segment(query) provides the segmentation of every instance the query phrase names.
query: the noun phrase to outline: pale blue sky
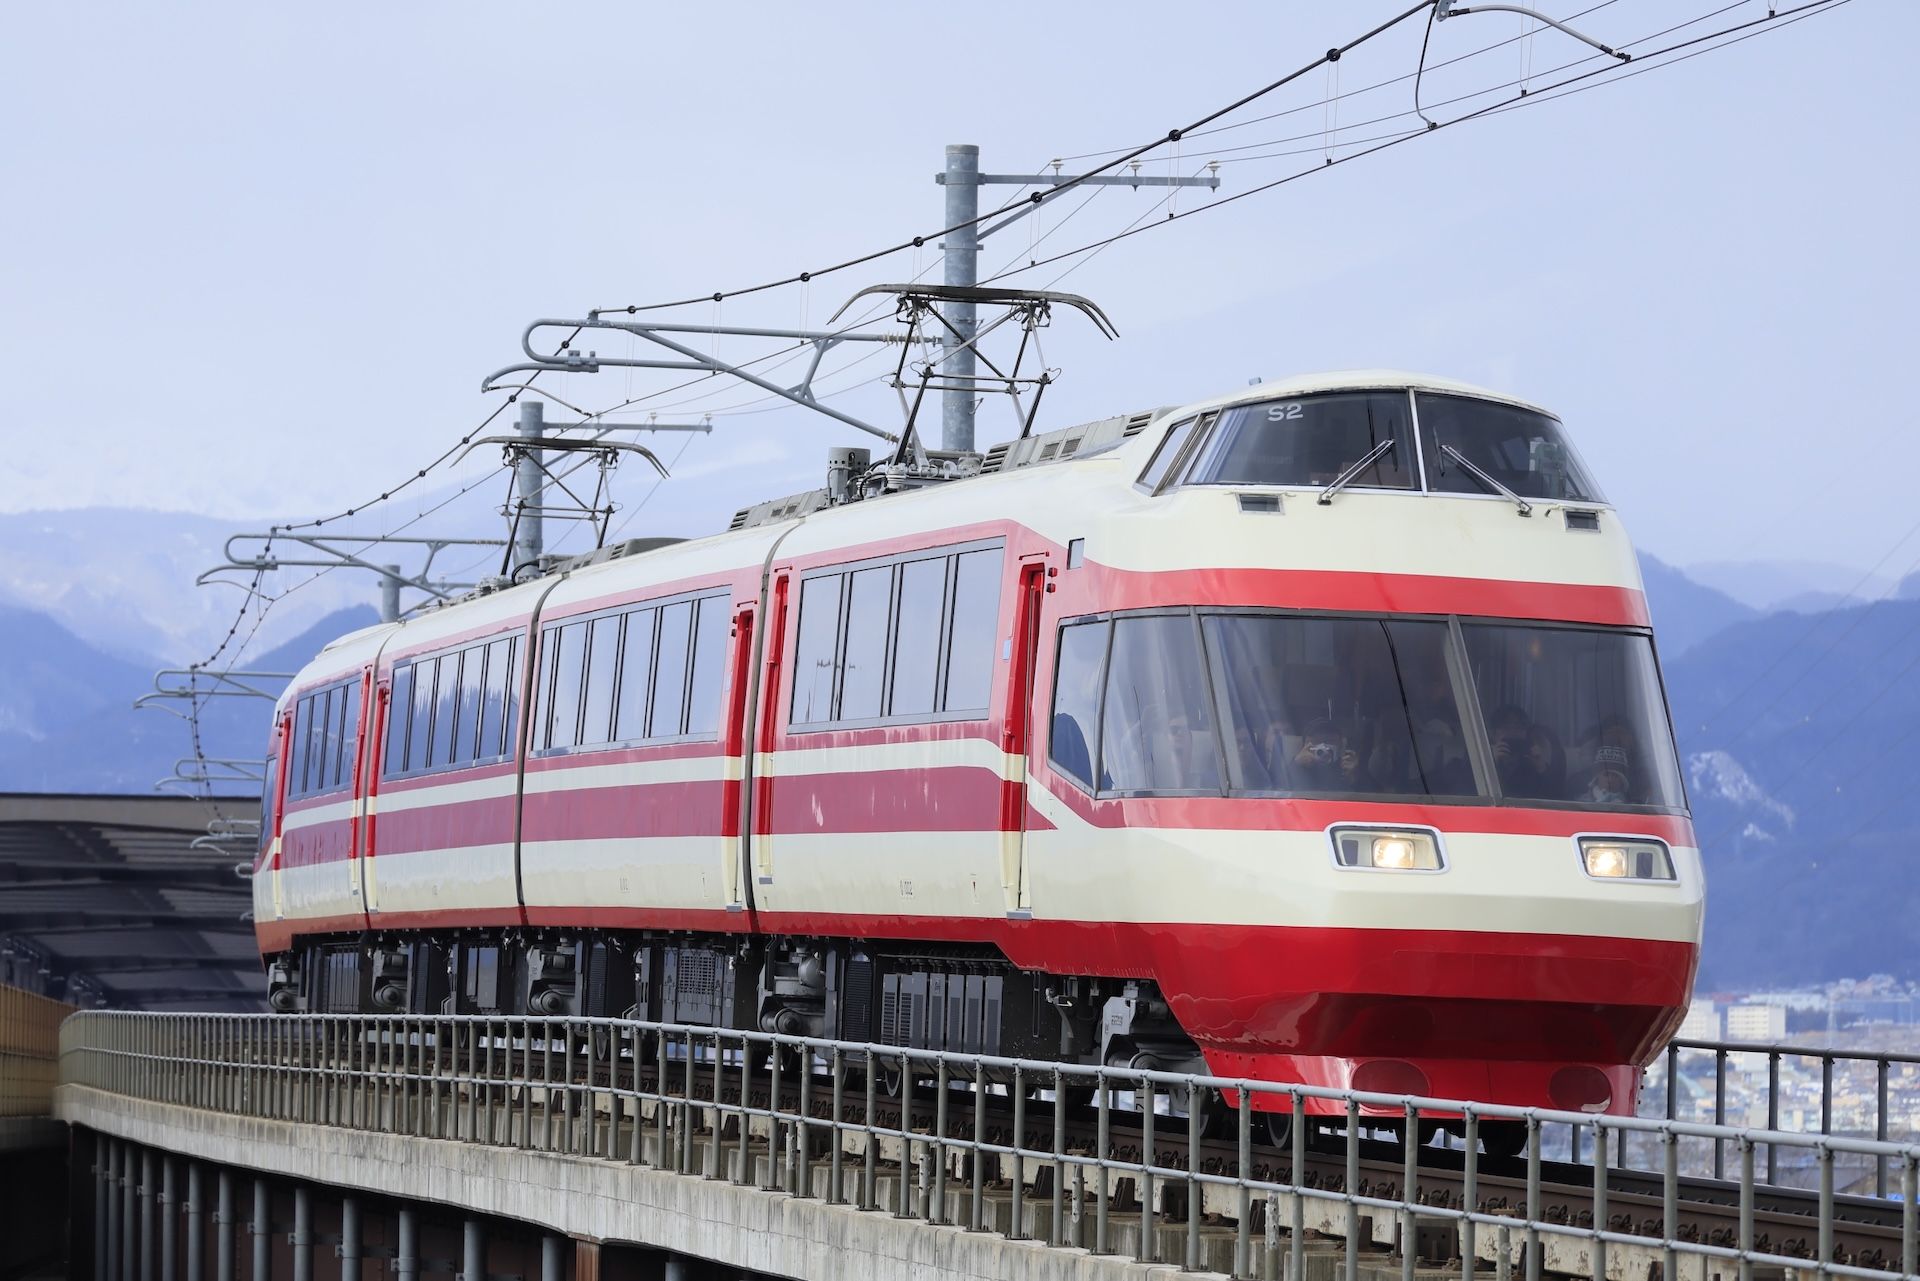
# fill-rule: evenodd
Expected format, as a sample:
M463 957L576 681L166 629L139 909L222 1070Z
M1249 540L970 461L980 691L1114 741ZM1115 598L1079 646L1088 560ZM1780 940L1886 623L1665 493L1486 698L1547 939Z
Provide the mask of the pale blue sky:
M515 358L528 319L753 283L938 225L942 144L974 141L999 172L1147 138L1236 96L1395 11L1388 3L918 5L17 5L6 8L0 338L11 445L0 462L0 507L139 504L249 518L296 518L363 498L430 457L487 411L480 375ZM1663 71L1439 134L1113 247L1059 283L1101 302L1123 334L1112 346L1063 321L1046 344L1064 379L1048 396L1049 425L1215 394L1264 376L1355 366L1410 367L1505 388L1558 409L1643 547L1679 563L1763 557L1873 564L1913 524L1915 213L1920 5L1858 0L1834 12ZM860 441L798 408L724 418L629 532L703 532L745 503L816 482L826 446ZM1578 59L1587 51L1549 33L1429 76L1428 101ZM859 285L912 274L906 260L728 308L729 323L818 323ZM1181 159L1325 128L1329 76L1317 71L1259 108L1299 113L1182 147ZM1617 0L1578 21L1599 38L1626 42L1718 6ZM1341 62L1340 92L1413 70L1418 22ZM1158 197L1114 189L1054 234L1050 249L1119 229ZM1445 59L1523 30L1522 19L1485 14L1440 25L1431 57ZM655 385L613 373L554 381L568 399L597 408ZM1404 84L1339 103L1341 125L1406 111ZM1314 161L1301 156L1226 167L1224 195ZM751 400L741 389L704 390L673 415ZM892 394L868 385L845 402L879 417ZM1015 229L982 254L995 264L1027 243ZM1005 437L1006 410L987 406L981 442ZM1916 536L1886 566L1896 574L1920 554ZM1687 34L1765 11L1750 2ZM458 524L483 523L485 485Z

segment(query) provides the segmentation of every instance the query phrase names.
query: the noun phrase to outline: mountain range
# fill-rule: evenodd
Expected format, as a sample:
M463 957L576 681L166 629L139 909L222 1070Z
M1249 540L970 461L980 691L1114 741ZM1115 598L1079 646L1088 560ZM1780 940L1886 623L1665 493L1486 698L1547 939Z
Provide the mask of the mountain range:
M1912 977L1920 960L1920 883L1909 863L1920 838L1920 790L1910 786L1920 748L1920 578L1879 587L1888 594L1809 613L1791 589L1764 608L1726 588L1729 583L1793 585L1799 568L1731 575L1723 565L1710 576L1721 585L1643 555L1643 574L1709 881L1707 935L1701 982L1733 989L1887 971ZM135 712L133 701L153 688L155 669L206 655L231 617L233 601L180 589L218 553L227 525L178 514L98 511L0 515L0 542L12 553L0 574L0 791L146 792L195 751L177 703ZM249 650L246 668L294 671L332 637L374 622L370 585L339 574L320 591L298 594L273 612L272 648ZM211 760L259 758L267 711L257 699L212 700L201 718L199 752ZM1835 572L1824 581L1848 586L1856 578Z

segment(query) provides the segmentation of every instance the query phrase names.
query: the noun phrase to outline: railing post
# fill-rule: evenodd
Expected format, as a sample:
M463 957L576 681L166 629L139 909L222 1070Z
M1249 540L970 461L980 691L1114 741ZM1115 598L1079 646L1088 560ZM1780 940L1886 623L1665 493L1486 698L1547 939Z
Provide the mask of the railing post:
M1291 1157L1289 1179L1293 1191L1291 1201L1288 1277L1295 1281L1302 1281L1305 1275L1304 1230L1304 1196L1300 1193L1304 1185L1306 1124L1305 1097L1297 1091L1290 1092L1290 1106L1292 1117L1290 1132Z
M932 1151L932 1178L927 1217L928 1223L943 1224L949 1220L946 1211L946 1155L945 1140L948 1121L950 1071L948 1061L943 1057L937 1062L935 1111Z
M1678 1137L1669 1126L1660 1132L1663 1155L1662 1216L1663 1243L1662 1278L1677 1278L1678 1254L1676 1246L1679 1230L1678 1190L1679 1182Z
M1822 1092L1821 1115L1821 1135L1831 1134L1833 1087L1833 1070L1834 1060L1831 1055L1823 1055L1822 1060Z
M1198 1179L1203 1105L1199 1085L1190 1075L1187 1087L1188 1124L1187 1131L1187 1217L1184 1267L1188 1271L1198 1271L1200 1264L1200 1217L1201 1185Z
M1539 1223L1543 1214L1540 1197L1541 1189L1541 1147L1543 1135L1540 1122L1537 1116L1529 1112L1526 1119L1528 1139L1527 1159L1526 1215L1528 1224L1525 1239L1525 1281L1539 1281L1541 1258Z
M1740 1167L1738 1245L1741 1255L1738 1268L1739 1281L1752 1281L1753 1269L1750 1257L1755 1245L1754 1229L1755 1199L1754 1178L1755 1174L1754 1145L1751 1139L1744 1135L1739 1139Z
M1361 1248L1359 1207L1356 1202L1360 1180L1359 1144L1360 1140L1360 1115L1358 1102L1350 1097L1346 1102L1346 1151L1344 1192L1347 1216L1345 1238L1344 1274L1346 1281L1358 1281L1359 1253Z
M1608 1230L1608 1156L1604 1128L1597 1118L1594 1123L1593 1146L1592 1209L1595 1234L1591 1256L1591 1276L1594 1281L1607 1281L1607 1244L1602 1235Z
M1066 1208L1065 1201L1065 1184L1067 1173L1065 1162L1066 1100L1065 1076L1057 1064L1054 1070L1053 1095L1053 1141L1052 1145L1053 1167L1051 1183L1050 1227L1049 1240L1056 1247L1067 1244L1064 1220Z
M1401 1249L1401 1265L1402 1281L1413 1281L1417 1254L1417 1226L1415 1211L1418 1175L1419 1135L1419 1108L1410 1101L1404 1105L1403 1164L1402 1176ZM1602 1272L1597 1281L1606 1281ZM1596 1144L1602 1138L1596 1131Z
M1096 1218L1094 1254L1102 1256L1111 1252L1109 1228L1111 1189L1111 1119L1112 1091L1106 1068L1102 1067L1096 1070L1097 1124L1096 1157L1097 1161ZM979 1198L976 1184L976 1207Z
M1236 1163L1237 1191L1237 1216L1233 1274L1237 1281L1248 1277L1252 1273L1251 1242L1252 1195L1249 1183L1251 1168L1252 1092L1243 1081L1238 1091Z
M1726 1091L1726 1074L1728 1055L1726 1049L1717 1049L1715 1053L1715 1099L1714 1126L1725 1127ZM1724 1138L1716 1137L1713 1141L1713 1175L1716 1180L1725 1179L1724 1157Z
M1024 1240L1028 1235L1025 1223L1025 1167L1024 1154L1026 1134L1026 1099L1027 1089L1024 1069L1016 1063L1010 1089L1013 1114L1011 1173L1011 1214L1008 1238L1012 1240Z
M1156 1084L1143 1075L1138 1082L1136 1096L1141 1105L1141 1148L1140 1173L1136 1186L1138 1195L1141 1240L1138 1259L1145 1264L1159 1261L1153 1218L1154 1200L1154 1181L1151 1169L1154 1163L1156 1138L1155 1133L1157 1090ZM1017 1229L1019 1219L1016 1212L1015 1225Z
M984 1172L986 1156L982 1149L985 1142L986 1126L986 1074L983 1066L976 1065L972 1084L973 1104L973 1149L970 1159L970 1201L968 1227L970 1231L978 1232L984 1230Z
M1767 1127L1770 1132L1779 1132L1780 1053L1772 1050L1768 1057L1768 1104ZM1769 1185L1778 1185L1778 1144L1770 1141L1767 1146L1767 1157L1766 1172Z
M1824 1275L1834 1259L1834 1152L1824 1142L1817 1150L1819 1169L1818 1246L1817 1269Z
M1464 1150L1463 1157L1462 1208L1468 1216L1460 1222L1461 1262L1461 1281L1474 1281L1477 1264L1477 1224L1470 1216L1478 1212L1479 1117L1470 1107L1464 1114Z
M1886 1143L1889 1133L1888 1117L1890 1061L1883 1057L1876 1061L1877 1097L1875 1139ZM1883 1153L1875 1157L1875 1196L1885 1198L1888 1193L1888 1157Z
M844 1204L843 1143L840 1127L845 1121L844 1093L845 1081L845 1067L843 1050L837 1045L832 1049L830 1065L832 1098L831 1102L835 1125L832 1136L829 1171L829 1201L836 1205ZM743 1127L747 1121L743 1112L740 1120Z

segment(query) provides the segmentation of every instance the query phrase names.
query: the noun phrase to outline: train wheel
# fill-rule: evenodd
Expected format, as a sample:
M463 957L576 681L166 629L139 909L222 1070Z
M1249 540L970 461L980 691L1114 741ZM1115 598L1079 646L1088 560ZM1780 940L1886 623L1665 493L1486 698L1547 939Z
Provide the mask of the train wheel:
M1294 1121L1292 1111L1269 1111L1260 1114L1261 1132L1267 1145L1277 1148L1289 1148L1292 1140Z

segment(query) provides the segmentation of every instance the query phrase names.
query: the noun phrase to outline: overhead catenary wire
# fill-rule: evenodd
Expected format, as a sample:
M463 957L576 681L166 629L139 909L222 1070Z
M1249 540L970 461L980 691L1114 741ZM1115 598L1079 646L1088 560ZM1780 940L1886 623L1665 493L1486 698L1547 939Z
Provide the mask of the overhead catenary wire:
M1851 0L1809 0L1798 6L1769 11L1767 15L1637 55L1631 65L1615 61L1526 94L1520 94L1446 120L1436 121L1434 127L1399 134L1347 155L1329 158L1325 163L1306 168L1182 212L1171 212L1163 219L1095 240L981 282L988 283L1102 248L1123 239L1224 208L1262 194L1445 129L1483 119L1491 115L1568 96L1557 91L1607 76L1605 83L1672 65L1703 53L1721 49L1771 29L1779 29L1819 12L1832 12ZM1696 46L1742 32L1751 34L1664 63L1652 61ZM1700 21L1696 18L1619 47L1630 48ZM1634 71L1615 71L1630 65Z
M1211 111L1187 125L1168 130L1165 135L1120 154L1109 161L1025 198L1035 206L1057 198L1097 177L1171 143L1297 81L1314 70L1335 61L1432 6L1436 0L1423 0L1407 9L1260 88ZM1023 202L1015 200L974 217L813 270L803 271L750 286L667 301L599 309L603 314L622 311L631 314L723 301L811 281L919 247L933 240L1011 213Z

